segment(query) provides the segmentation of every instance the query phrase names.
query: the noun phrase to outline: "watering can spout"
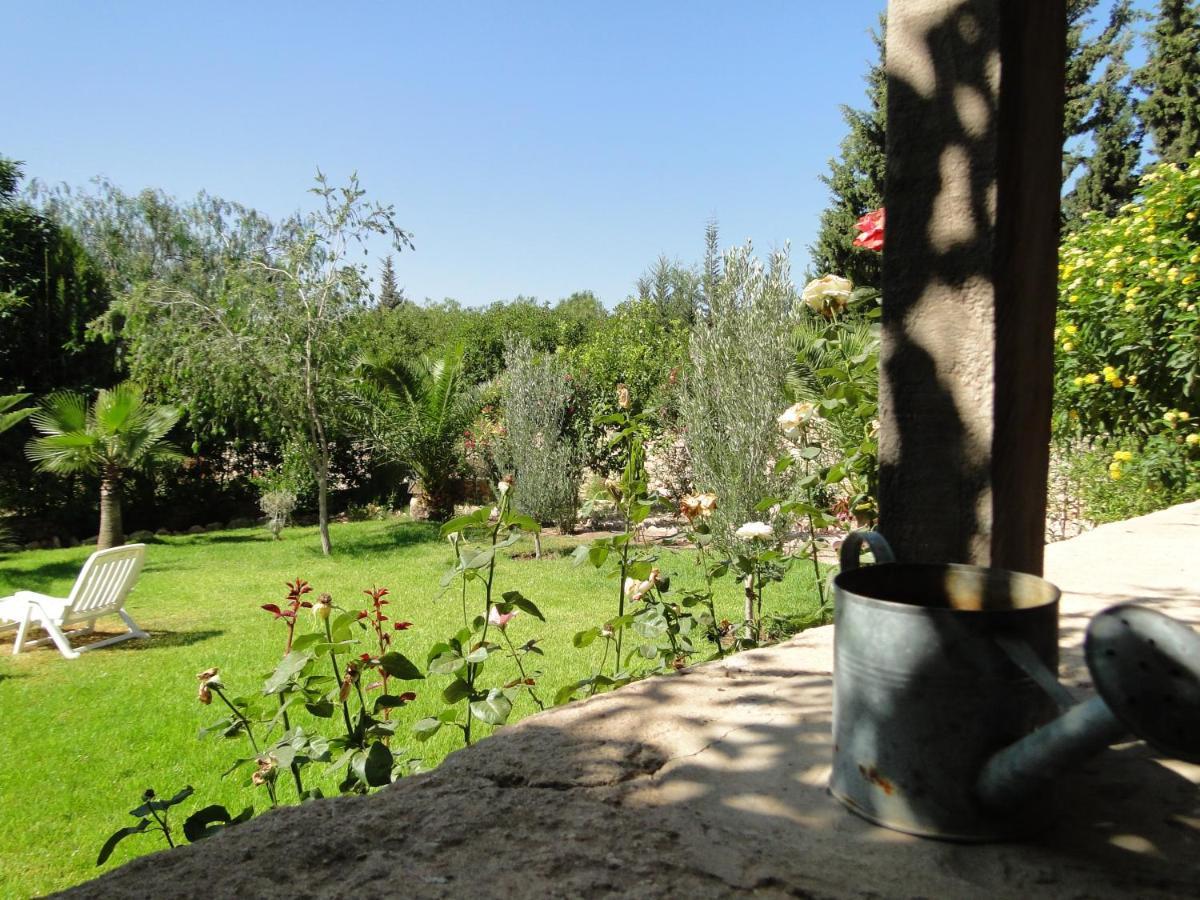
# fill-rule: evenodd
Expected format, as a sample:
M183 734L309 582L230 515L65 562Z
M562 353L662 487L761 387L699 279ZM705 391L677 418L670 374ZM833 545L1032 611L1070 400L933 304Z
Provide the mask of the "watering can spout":
M1100 697L1095 697L1073 707L1046 725L993 755L984 766L977 783L976 794L986 807L999 810L1017 807L1040 791L1048 789L1055 779L1078 763L1102 751L1128 734L1128 728L1115 717Z
M1169 756L1192 761L1200 760L1200 636L1188 626L1149 608L1127 604L1108 608L1093 619L1087 633L1086 660L1099 695L1071 707L1049 723L988 758L976 783L976 796L987 807L998 810L1012 809L1048 787L1054 779L1073 766L1133 734Z

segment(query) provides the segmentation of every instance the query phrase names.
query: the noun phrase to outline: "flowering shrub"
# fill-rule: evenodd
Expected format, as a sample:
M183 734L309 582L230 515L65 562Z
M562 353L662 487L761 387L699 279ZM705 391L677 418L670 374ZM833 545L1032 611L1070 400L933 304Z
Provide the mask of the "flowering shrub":
M1082 228L1066 237L1060 256L1057 328L1055 435L1061 440L1097 439L1120 442L1109 462L1108 478L1117 482L1133 467L1177 490L1197 481L1197 462L1200 458L1200 311L1200 220L1200 154L1184 168L1164 163L1145 174L1137 197L1110 220L1086 216Z

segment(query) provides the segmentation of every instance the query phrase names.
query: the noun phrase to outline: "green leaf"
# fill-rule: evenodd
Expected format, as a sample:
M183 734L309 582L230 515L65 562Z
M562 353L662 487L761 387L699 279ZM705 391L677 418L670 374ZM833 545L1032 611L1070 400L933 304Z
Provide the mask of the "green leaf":
M490 565L494 557L494 549L490 547L478 552L468 559L464 558L464 568L469 570L485 568Z
M496 726L505 724L512 710L512 704L508 697L499 689L492 688L486 699L470 703L470 710L476 718L488 724Z
M379 659L380 666L389 676L402 680L422 680L424 676L412 661L402 654L394 651L386 654Z
M601 631L598 627L591 627L575 634L572 639L573 646L580 649L588 646L600 635Z
M754 508L756 512L761 512L769 510L781 502L780 498L770 497L765 497L758 502Z
M594 545L589 548L587 556L592 565L596 568L601 567L607 559L611 550L608 545Z
M470 527L485 524L490 514L490 508L485 506L473 512L453 518L444 524L440 530L440 536L444 539L452 534L462 532Z
M313 650L315 654L321 652L315 648L325 641L325 636L316 632L312 632L295 638L292 643L292 650L296 651Z
M591 547L587 544L581 544L572 552L571 557L573 564L578 566L585 560L589 558Z
M426 741L433 737L440 729L443 723L436 718L431 717L427 717L416 722L413 726L413 735L420 741Z
M483 644L478 647L467 654L463 657L466 663L477 664L485 662L492 651L491 645Z
M284 657L273 673L263 685L263 693L267 695L279 693L299 674L313 657L312 652L293 650Z
M543 622L546 621L544 616L535 604L517 591L506 591L503 595L504 600L508 603Z
M130 812L131 816L139 817L148 816L152 811L159 812L166 810L180 803L192 794L194 789L190 786L186 786L170 799L150 799Z
M214 804L204 807L191 815L183 822L183 832L189 842L195 842L211 836L226 827L248 821L253 815L253 807L247 807L237 817L233 817L224 806Z
M444 702L451 705L456 704L470 695L471 689L469 685L460 678L456 678L443 689L442 694Z
M330 625L330 631L333 641L338 643L353 640L352 626L358 622L358 615L354 612L344 612L334 617Z
M458 652L450 651L441 654L429 663L429 670L430 674L445 675L455 674L465 668L467 662Z
M648 560L639 560L634 562L629 563L626 568L626 577L640 581L648 578L652 568L652 562Z
M118 844L127 837L146 831L151 824L150 819L141 819L137 825L122 828L113 833L105 842L100 851L95 866L101 866L107 861Z
M774 468L775 474L780 474L786 471L794 463L794 459L791 456L785 455L777 458Z
M330 718L334 715L335 708L334 704L329 700L325 699L318 700L320 701L305 703L306 710L312 715L319 718Z
M363 780L370 786L377 787L392 783L393 756L387 745L381 742L377 742L372 745L365 758L362 773Z
M540 524L528 515L516 514L511 514L507 520L507 524L520 529L525 532L532 533L540 532L541 528Z

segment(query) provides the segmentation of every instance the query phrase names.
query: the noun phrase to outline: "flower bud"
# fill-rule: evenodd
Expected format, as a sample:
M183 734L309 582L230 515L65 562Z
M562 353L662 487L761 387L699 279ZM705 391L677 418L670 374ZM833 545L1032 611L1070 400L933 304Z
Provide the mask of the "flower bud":
M319 597L316 603L313 607L313 612L315 616L323 621L328 619L330 615L332 602L331 594L323 593Z

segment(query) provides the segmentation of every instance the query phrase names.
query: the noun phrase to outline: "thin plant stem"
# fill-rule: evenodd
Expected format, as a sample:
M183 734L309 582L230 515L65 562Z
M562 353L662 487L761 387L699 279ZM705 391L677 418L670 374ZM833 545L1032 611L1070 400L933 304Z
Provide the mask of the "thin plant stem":
M302 798L304 791L300 771L299 764L293 760L290 767L296 788L298 800ZM282 693L278 695L282 713L285 733L291 730L289 717L286 711L286 702Z
M506 629L501 629L504 639L508 645L511 652L516 663L524 685L527 689L530 695L540 710L544 710L545 706L533 689L528 683L528 679L519 655L507 633Z
M347 736L350 741L354 741L354 731L345 702L338 702L342 709L343 717L347 732ZM340 687L342 677L336 662L336 657L331 647L329 654L331 664L335 677L335 684ZM328 643L333 644L332 640L331 627L327 619L324 619L324 626Z
M176 846L171 836L170 830L167 825L164 817L160 818L158 814L153 808L149 810L151 815L157 822L168 844L169 848L173 848Z
M250 722L228 699L220 688L210 682L209 687L211 691L215 692L244 727L247 737L252 746L256 757L262 756L262 752L253 734ZM266 779L266 784L272 807L279 805L273 783L270 779Z
M723 658L724 649L721 642L721 636L716 616L713 592L713 580L707 565L707 559L703 544L697 541L697 557L707 588L706 603L712 620L711 627L714 640L716 645L718 658Z

